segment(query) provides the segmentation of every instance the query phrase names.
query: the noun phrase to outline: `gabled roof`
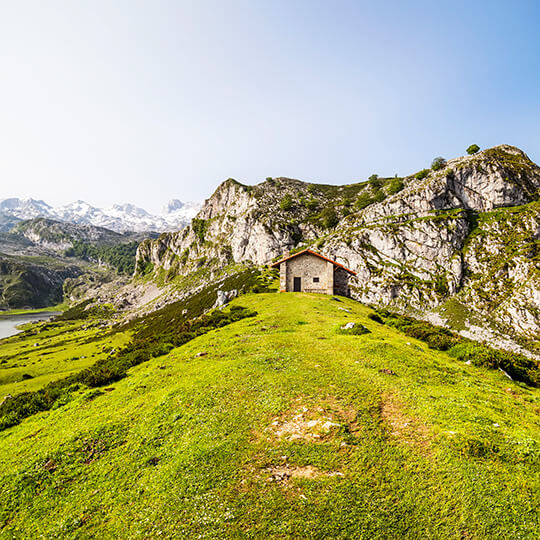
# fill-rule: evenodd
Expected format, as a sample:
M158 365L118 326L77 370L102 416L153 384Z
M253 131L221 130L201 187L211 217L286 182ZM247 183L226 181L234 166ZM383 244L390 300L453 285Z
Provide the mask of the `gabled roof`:
M272 267L276 267L285 262L298 256L305 254L310 254L318 257L329 262L338 267L343 269L349 273L353 275L357 275L355 272L347 268L343 265L316 252L309 249L306 249L299 252L295 253L276 262L270 265Z

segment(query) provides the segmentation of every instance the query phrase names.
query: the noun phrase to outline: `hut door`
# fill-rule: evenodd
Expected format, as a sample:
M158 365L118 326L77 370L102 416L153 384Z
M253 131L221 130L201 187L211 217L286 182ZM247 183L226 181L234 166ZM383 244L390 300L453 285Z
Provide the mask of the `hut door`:
M296 292L301 292L301 277L294 277L293 287L293 291Z

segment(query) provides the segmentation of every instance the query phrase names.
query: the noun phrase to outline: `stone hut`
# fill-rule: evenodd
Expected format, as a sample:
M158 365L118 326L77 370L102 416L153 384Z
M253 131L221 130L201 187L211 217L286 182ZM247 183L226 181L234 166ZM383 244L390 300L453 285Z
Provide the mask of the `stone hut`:
M356 273L337 262L309 249L306 249L292 255L288 255L270 266L280 268L280 292L302 292L349 296L349 278Z

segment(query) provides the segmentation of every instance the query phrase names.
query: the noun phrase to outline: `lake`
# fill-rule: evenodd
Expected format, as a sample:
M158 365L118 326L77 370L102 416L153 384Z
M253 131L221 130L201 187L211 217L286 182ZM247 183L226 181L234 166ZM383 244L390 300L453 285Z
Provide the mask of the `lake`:
M2 339L16 334L20 331L17 326L36 321L43 321L60 314L60 312L45 312L10 315L3 316L0 311L0 339Z

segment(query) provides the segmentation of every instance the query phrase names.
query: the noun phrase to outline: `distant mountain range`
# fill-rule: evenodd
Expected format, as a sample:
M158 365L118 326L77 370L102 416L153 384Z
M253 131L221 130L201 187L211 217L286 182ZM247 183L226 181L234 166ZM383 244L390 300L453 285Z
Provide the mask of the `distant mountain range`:
M8 230L19 220L26 220L40 217L58 220L70 223L103 227L121 233L129 231L137 232L152 231L158 232L175 231L180 229L187 225L200 209L200 204L192 202L185 202L175 199L169 201L160 214L156 215L150 213L143 209L130 204L114 205L110 208L106 209L97 208L81 200L59 207L54 207L41 200L29 198L8 198L0 200L0 230Z

